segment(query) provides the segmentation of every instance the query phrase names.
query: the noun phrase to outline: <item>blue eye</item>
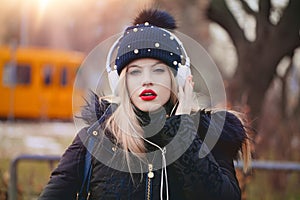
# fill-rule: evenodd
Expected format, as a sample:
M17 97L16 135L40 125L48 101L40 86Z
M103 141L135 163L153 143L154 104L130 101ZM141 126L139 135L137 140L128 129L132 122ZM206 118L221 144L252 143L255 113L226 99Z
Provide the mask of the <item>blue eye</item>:
M137 75L141 73L141 70L137 69L132 69L134 70L129 70L129 74L132 75Z
M154 72L162 73L165 72L165 69L161 68L157 68L153 70L155 71Z

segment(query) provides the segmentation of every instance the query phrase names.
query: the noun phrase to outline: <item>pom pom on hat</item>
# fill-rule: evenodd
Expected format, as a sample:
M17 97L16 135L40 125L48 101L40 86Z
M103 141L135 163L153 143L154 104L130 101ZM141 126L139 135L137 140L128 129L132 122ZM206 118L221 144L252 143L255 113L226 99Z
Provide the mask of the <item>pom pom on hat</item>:
M125 31L123 36L119 42L117 56L115 64L118 74L120 74L124 67L134 60L142 58L152 58L157 59L162 61L166 64L171 68L175 70L175 76L181 61L182 54L181 50L181 46L175 38L173 34L166 29L176 29L176 24L175 19L168 13L164 11L150 9L142 11L134 21L135 25L128 27Z
M137 17L135 19L132 25L143 24L146 22L147 22L152 25L155 26L167 29L176 29L177 27L175 19L170 14L165 11L163 11L155 9L148 9L150 10L145 10L141 11Z

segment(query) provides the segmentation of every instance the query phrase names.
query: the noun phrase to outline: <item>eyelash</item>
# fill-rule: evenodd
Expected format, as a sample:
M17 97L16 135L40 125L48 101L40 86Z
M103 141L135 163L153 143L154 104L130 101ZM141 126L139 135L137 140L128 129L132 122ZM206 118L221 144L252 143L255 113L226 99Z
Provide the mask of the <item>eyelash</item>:
M153 72L162 72L160 73L165 72L165 69L159 68L158 68L153 70L155 71Z

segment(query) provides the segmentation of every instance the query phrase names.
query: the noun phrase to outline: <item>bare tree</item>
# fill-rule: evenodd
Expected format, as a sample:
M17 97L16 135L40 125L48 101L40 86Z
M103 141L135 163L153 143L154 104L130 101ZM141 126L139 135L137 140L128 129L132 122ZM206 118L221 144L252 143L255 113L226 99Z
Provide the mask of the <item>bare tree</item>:
M260 116L262 107L266 93L276 75L276 71L278 64L284 56L291 55L300 44L299 30L300 26L300 0L290 0L287 4L285 8L280 11L281 15L277 22L272 21L271 15L274 10L271 0L258 0L258 12L251 8L245 0L239 0L245 12L249 15L253 16L256 22L256 37L253 41L249 41L245 35L244 30L239 26L238 22L229 8L225 0L211 0L207 11L207 15L209 19L218 24L226 30L230 37L236 49L238 59L237 69L234 75L230 82L228 90L231 103L241 103L243 98L250 109L251 116L256 117Z

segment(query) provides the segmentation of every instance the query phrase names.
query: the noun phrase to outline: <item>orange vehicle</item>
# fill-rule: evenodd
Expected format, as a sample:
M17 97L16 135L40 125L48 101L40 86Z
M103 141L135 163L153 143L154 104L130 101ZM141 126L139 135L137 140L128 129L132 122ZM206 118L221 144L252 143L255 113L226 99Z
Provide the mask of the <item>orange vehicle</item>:
M31 48L17 48L14 50L8 47L0 47L0 76L1 80L0 85L0 118L24 118L67 119L71 119L73 115L72 112L72 101L73 83L80 65L84 58L83 53L77 52L47 49L30 47Z

